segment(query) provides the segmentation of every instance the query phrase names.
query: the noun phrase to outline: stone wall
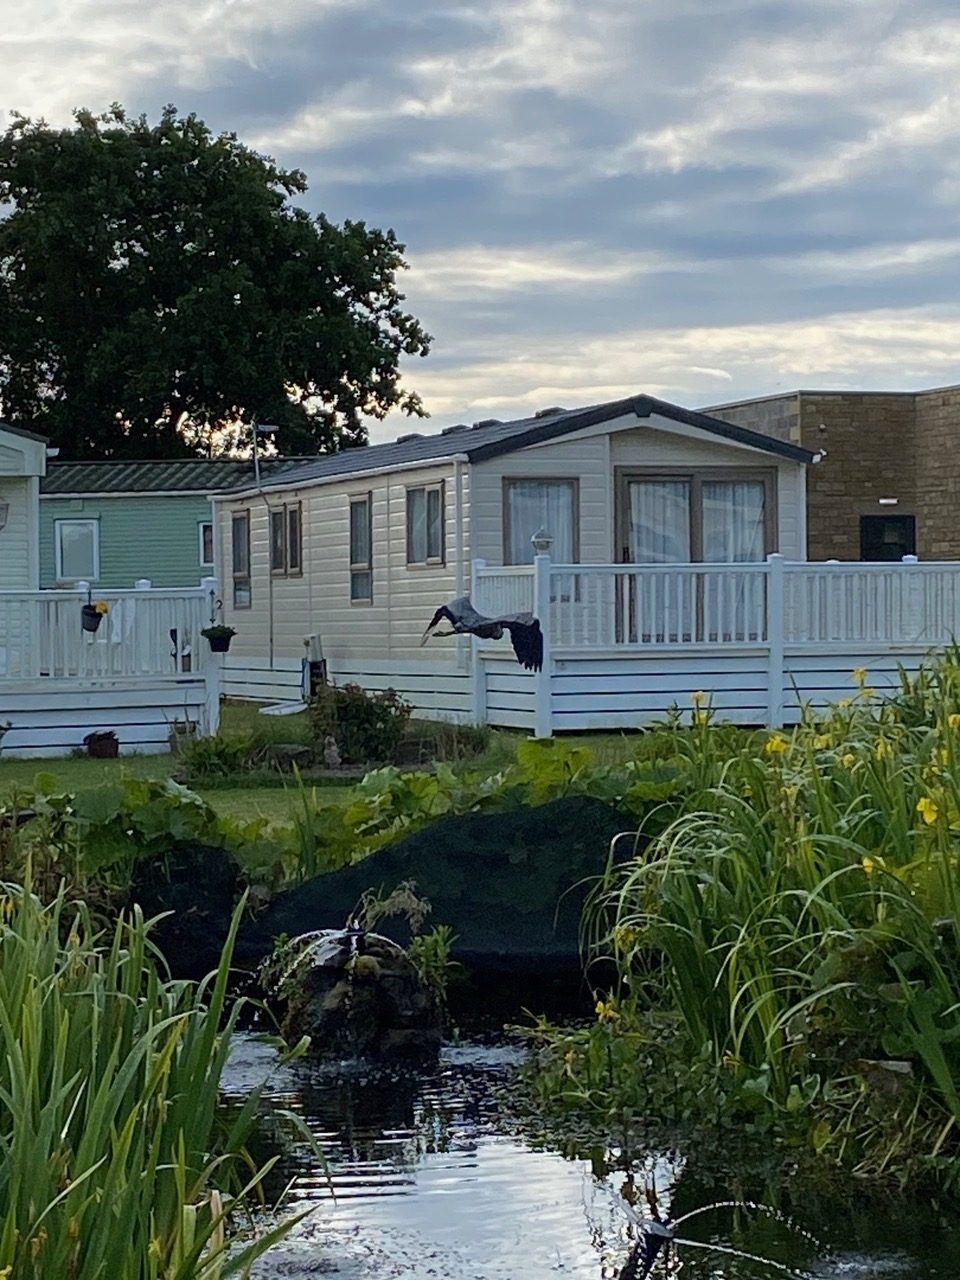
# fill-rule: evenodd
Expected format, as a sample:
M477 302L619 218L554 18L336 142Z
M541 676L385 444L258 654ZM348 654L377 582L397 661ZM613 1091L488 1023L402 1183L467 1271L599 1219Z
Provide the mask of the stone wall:
M860 516L890 511L918 516L918 550L921 557L932 555L925 545L925 521L917 507L916 422L914 393L803 392L707 409L719 418L798 444L814 453L824 452L823 461L808 468L807 485L808 559L860 560ZM880 507L880 497L897 497L896 508ZM960 423L960 391L956 400Z
M793 393L708 408L703 412L734 424L789 443L800 444L800 393Z
M825 452L822 461L808 470L808 559L815 560L838 559L852 562L860 559L860 516L889 513L917 515L919 554L923 555L924 522L917 508L915 396L907 393L829 393L803 392L800 397L801 442L808 450ZM898 498L897 507L880 507L879 498Z
M960 387L949 387L918 393L916 397L916 437L917 441L916 482L918 513L918 553L922 559L960 559L960 514L957 509L960 498Z

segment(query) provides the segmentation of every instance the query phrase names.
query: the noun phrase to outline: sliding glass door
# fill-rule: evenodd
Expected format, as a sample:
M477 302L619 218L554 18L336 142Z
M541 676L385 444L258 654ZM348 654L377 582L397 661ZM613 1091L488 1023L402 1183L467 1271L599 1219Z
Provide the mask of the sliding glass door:
M760 562L775 548L774 497L775 473L747 473L715 470L682 474L619 472L617 487L617 535L620 561L639 565L730 564ZM755 594L745 575L709 575L688 573L652 574L642 579L632 576L622 584L617 605L619 638L634 642L676 642L751 636L754 632Z

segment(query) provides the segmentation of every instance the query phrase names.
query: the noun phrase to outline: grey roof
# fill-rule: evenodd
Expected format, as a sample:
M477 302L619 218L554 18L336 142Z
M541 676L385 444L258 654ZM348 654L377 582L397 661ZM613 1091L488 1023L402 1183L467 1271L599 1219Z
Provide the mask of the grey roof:
M217 459L183 459L167 461L143 461L131 460L75 462L54 460L49 462L46 475L40 483L43 495L82 494L192 492L200 494L223 491L252 485L254 481L253 460ZM286 471L299 468L311 459L301 457L283 458L260 458L261 476L275 478Z
M304 484L422 462L427 463L463 454L472 462L494 457L630 414L642 419L657 415L690 425L713 435L809 465L816 455L798 446L643 394L638 396L573 410L546 410L534 417L506 422L494 420L448 428L439 433L422 435L412 432L392 442L344 450L338 454L320 456L273 477L263 488Z
M40 443L47 444L48 440L46 437L12 425L6 422L0 421L0 430Z

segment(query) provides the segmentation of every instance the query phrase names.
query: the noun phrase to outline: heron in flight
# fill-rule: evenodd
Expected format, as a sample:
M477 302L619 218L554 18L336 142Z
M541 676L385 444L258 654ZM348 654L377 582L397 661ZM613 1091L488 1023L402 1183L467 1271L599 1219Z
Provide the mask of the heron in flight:
M468 597L462 597L438 608L423 634L420 644L425 644L432 634L440 636L472 634L482 639L501 639L505 631L509 633L513 648L519 662L525 670L541 671L543 659L543 638L539 622L531 613L521 613L493 618L486 617L477 612ZM449 622L452 630L444 632L435 630L443 620Z

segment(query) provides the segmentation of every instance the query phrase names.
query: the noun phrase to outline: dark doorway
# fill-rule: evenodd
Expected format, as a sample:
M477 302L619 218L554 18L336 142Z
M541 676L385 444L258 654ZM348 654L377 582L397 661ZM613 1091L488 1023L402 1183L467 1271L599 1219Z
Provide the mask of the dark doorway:
M860 560L865 561L900 561L904 555L916 555L916 520L914 515L866 515L860 517Z

